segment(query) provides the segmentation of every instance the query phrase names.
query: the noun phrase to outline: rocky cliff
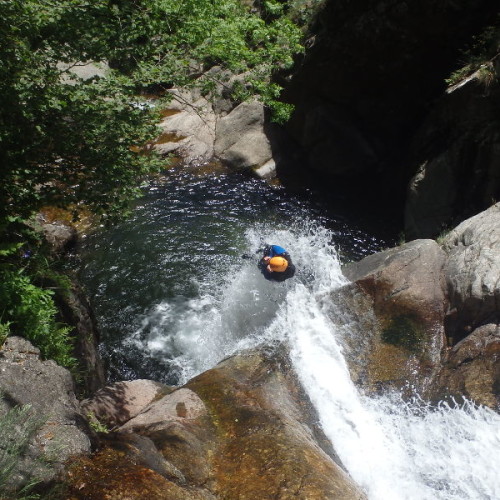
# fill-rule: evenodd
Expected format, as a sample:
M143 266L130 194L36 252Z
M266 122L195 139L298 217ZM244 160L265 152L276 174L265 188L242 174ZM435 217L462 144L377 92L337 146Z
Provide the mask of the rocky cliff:
M351 2L347 1L329 1L319 14L307 44L308 50L286 90L286 98L297 107L288 129L303 148L305 160L301 167L331 180L330 190L344 179L343 189L359 203L374 203L387 206L386 211L401 210L406 201L406 230L411 238L436 237L444 226L449 227L486 208L500 196L498 181L500 169L498 161L498 73L490 72L487 88L475 80L462 87L446 92L445 78L462 63L461 51L487 26L497 22L498 4L487 0L447 2L417 1L396 2L381 0Z

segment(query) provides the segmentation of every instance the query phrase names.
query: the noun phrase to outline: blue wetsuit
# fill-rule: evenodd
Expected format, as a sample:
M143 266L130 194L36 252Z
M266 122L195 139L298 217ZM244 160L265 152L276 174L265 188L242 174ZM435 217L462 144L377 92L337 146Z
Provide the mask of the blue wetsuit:
M266 247L264 250L264 256L274 257L275 256L282 256L280 255L289 253L282 247L277 245L271 245ZM268 253L266 253L266 250L268 250Z

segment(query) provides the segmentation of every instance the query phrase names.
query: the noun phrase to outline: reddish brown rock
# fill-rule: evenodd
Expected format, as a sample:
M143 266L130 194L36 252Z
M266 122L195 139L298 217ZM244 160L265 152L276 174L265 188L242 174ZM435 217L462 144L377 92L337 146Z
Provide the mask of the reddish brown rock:
M407 386L409 381L421 394L439 370L444 348L444 320L446 309L446 298L443 271L445 254L434 240L418 240L369 256L359 262L346 266L343 273L355 284L347 287L345 292L356 298L358 303L368 303L372 306L375 317L371 324L365 324L363 351L358 358L367 365L365 381L372 388L384 384L390 384L399 388Z
M321 500L340 498L362 500L366 497L344 470L329 443L316 424L317 416L290 368L287 355L253 351L229 359L192 380L185 386L155 401L120 428L118 433L105 440L103 449L93 457L75 463L68 477L69 498L76 500L110 498L142 499L146 498L195 500L228 499L286 499Z
M100 422L111 428L117 426L122 425L139 414L157 398L162 396L170 390L162 384L153 381L138 379L140 380L118 382L103 388L97 391L93 398L82 401L81 406L83 412L96 418Z

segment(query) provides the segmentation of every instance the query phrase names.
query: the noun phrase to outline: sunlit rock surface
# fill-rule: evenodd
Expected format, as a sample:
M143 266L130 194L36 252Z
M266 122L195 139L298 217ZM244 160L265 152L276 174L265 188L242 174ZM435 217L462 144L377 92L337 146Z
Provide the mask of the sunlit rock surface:
M167 387L160 383L148 380L138 380L117 382L111 385L104 387L96 392L93 397L82 401L81 404L82 411L87 415L92 415L89 418L95 417L99 422L110 428L123 424L136 416L148 406L156 399L171 391Z
M445 268L445 273L450 304L447 327L456 342L470 333L477 327L487 323L500 323L500 202L485 211L463 222L448 234L443 241L443 247L448 256Z
M208 161L214 156L214 146L217 117L210 102L202 96L192 92L174 89L170 91L172 100L167 109L162 112L163 118L159 125L163 131L154 144L154 148L161 154L166 155L171 153L183 159L186 164L199 165Z
M215 143L215 154L223 161L237 169L254 168L260 167L272 158L272 149L264 130L265 117L264 106L257 101L243 102L227 115L219 120L217 127L217 135Z
M229 359L190 381L187 385L156 401L120 428L118 434L108 439L108 444L91 460L86 459L72 468L69 475L71 498L88 499L111 497L126 493L129 499L143 498L147 494L160 498L210 499L214 498L283 499L361 499L366 498L343 469L329 444L316 424L316 417L307 398L291 372L286 355L253 351ZM122 478L126 485L119 482L113 472L122 468L124 472ZM140 447L148 449L147 454L137 451ZM143 456L139 461L132 457Z
M500 409L500 215L500 204L497 204L460 224L443 239L443 247L449 255L444 269L448 291L449 309L445 324L448 337L456 344L451 351L436 392L440 395L450 395L456 398L464 396L495 409Z
M433 240L417 240L370 256L357 263L350 264L344 268L344 274L356 285L348 287L346 291L351 295L357 292L370 301L375 315L375 320L370 324L365 325L366 331L359 333L363 336L368 336L370 340L364 343L366 351L361 355L366 371L365 383L372 388L388 384L402 389L409 383L422 392L440 368L444 344L444 318L446 310L445 289L442 271L445 260L445 254Z

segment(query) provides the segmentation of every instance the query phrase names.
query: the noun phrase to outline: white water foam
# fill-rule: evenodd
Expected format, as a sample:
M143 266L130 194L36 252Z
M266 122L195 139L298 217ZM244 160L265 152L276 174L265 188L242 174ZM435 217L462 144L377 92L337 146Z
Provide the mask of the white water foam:
M327 231L312 224L303 224L294 228L277 230L260 225L247 232L248 248L255 249L264 242L277 243L292 250L292 255L299 271L295 279L282 283L266 282L256 268L255 261L243 261L229 270L221 287L212 284L219 281L209 279L200 285L200 296L178 307L171 304L160 304L145 320L133 340L158 353L165 349L177 354L173 362L181 369L183 382L237 351L264 342L287 340L290 345L292 361L299 376L318 412L323 428L352 477L366 492L370 500L492 500L500 498L500 476L496 471L500 447L500 415L488 409L475 407L469 403L455 407L444 405L432 408L417 402L411 405L391 396L371 398L361 395L351 380L342 348L343 336L362 334L331 322L331 300L329 293L345 283L336 253L332 246L332 236Z
M352 382L342 348L342 336L363 334L331 322L332 297L328 293L344 283L337 257L325 251L319 261L311 286L298 285L290 291L271 328L280 337L287 336L291 350L291 357L297 372L319 414L322 426L352 477L367 493L369 500L492 500L500 498L500 476L497 471L497 461L500 456L500 415L487 408L478 408L467 402L461 406L442 404L437 407L428 406L419 401L409 404L391 395L374 398L361 395ZM343 316L343 311L338 311L339 318Z

